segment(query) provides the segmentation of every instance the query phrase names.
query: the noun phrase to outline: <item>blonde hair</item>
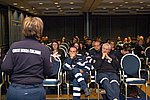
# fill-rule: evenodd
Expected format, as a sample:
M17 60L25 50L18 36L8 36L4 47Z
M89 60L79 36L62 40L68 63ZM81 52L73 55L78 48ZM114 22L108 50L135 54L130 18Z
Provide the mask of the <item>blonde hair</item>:
M37 17L26 17L24 20L23 24L22 33L23 33L25 37L29 37L33 36L37 38L40 38L42 36L43 28L43 20L42 22L41 18Z
M109 43L105 43L102 45L102 49L104 47L108 47L111 51L111 45Z

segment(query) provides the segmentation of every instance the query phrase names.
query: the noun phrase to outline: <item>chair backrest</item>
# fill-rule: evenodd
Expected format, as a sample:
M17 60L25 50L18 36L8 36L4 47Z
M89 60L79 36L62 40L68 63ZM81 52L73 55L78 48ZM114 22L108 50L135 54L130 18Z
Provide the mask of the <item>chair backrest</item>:
M149 60L150 58L150 46L146 48L145 51L145 55Z
M53 75L51 76L56 75L57 75L57 78L60 79L59 75L61 71L62 63L59 57L55 57L57 58L54 60L53 60L52 64L53 62L53 69L52 67Z
M138 56L134 54L127 54L123 56L121 60L121 68L123 69L123 73L124 72L128 75L138 75L140 78L140 76L141 62Z

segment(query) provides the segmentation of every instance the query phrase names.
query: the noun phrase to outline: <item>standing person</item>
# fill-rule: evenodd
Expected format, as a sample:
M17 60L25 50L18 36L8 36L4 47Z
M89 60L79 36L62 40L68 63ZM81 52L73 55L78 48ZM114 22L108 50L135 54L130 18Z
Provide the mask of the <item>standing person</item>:
M51 67L52 65L50 61L50 52L48 48L44 45L43 45L37 40L42 36L43 28L43 23L41 19L37 17L26 17L23 23L23 27L22 32L24 34L25 38L24 40L17 42L13 43L7 53L2 63L1 70L5 72L11 76L11 85L10 85L6 95L6 99L9 100L45 100L46 94L42 84L43 83L44 75L50 75L51 71Z
M64 60L63 68L64 70L69 72L69 79L73 84L73 100L80 100L81 90L81 89L84 90L85 94L85 96L89 96L90 94L90 92L86 83L87 83L88 79L88 72L90 69L87 65L88 62L84 60L86 59L83 58L83 56L78 56L78 54L77 56L78 52L76 47L70 47L69 52L69 56L68 58Z
M120 89L119 86L119 78L117 74L118 73L119 63L116 58L116 57L113 56L109 54L109 53L111 49L111 45L108 43L104 43L102 46L101 56L97 59L95 64L94 65L95 68L97 72L97 76L96 77L98 78L96 78L97 83L101 84L104 89L106 90L106 94L109 99L112 100L119 100Z

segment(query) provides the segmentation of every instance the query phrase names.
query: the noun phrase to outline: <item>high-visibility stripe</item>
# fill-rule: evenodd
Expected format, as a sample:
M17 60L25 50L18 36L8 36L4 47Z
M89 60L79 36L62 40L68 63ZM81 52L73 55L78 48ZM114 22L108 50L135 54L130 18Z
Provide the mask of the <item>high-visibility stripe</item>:
M76 73L75 75L75 79L76 78L80 76L82 76L82 74L80 73Z
M81 93L73 93L73 96L81 96Z
M67 63L65 63L65 65L68 69L72 69L70 65Z
M81 88L79 87L73 87L73 90L77 91L81 91Z
M81 77L82 78L80 78L76 81L80 82L84 80L85 79Z
M91 69L87 66L84 67L89 70Z

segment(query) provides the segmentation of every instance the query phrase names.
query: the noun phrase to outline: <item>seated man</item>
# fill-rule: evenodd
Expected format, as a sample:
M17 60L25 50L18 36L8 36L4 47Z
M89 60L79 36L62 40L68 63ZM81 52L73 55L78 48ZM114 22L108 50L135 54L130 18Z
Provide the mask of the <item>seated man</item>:
M94 65L97 72L97 76L96 77L98 78L96 78L97 83L102 84L102 87L106 90L106 94L109 99L112 100L119 100L120 89L119 86L119 78L117 74L118 73L119 65L118 61L115 56L110 55L109 53L111 49L111 48L110 44L106 43L105 42L102 46L102 51L100 57L96 59L96 63Z
M80 94L81 89L84 90L85 94L85 96L89 96L90 94L90 92L86 83L88 79L88 72L90 69L87 65L87 61L82 57L84 56L78 56L77 54L78 52L76 47L70 47L69 53L69 57L68 58L64 60L63 68L64 70L69 72L70 81L74 82L73 83L73 100L80 100L80 98L81 92Z

